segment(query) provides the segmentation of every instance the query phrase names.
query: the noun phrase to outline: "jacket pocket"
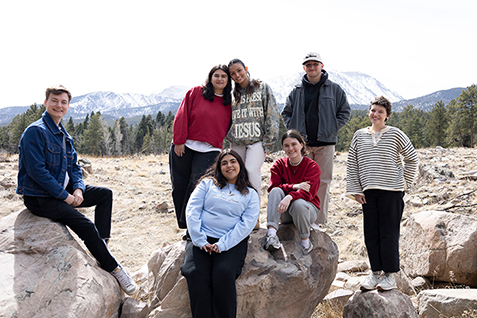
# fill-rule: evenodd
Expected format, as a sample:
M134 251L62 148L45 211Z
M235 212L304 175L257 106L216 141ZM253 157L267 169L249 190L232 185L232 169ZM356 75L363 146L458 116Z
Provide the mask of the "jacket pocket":
M46 161L47 166L56 166L60 164L61 158L61 151L62 147L56 144L51 143L47 142L47 146Z

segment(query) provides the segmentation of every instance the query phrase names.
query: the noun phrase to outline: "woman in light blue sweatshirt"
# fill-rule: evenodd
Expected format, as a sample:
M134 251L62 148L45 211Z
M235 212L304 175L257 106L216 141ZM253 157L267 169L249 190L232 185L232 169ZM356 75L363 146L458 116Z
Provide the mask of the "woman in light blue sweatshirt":
M243 160L234 150L226 149L221 152L215 163L206 173L192 193L186 208L186 218L190 237L187 241L184 262L181 268L181 273L187 278L192 315L194 317L236 317L236 290L235 281L240 274L245 260L248 244L248 237L255 225L259 214L259 199L257 193L250 184Z

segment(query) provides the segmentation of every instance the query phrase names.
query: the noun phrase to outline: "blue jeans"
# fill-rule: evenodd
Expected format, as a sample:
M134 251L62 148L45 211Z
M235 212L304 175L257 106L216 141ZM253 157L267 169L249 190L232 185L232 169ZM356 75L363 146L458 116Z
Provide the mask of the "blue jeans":
M84 200L80 207L88 207L95 206L95 224L76 209L68 204L64 201L51 197L45 197L23 196L24 203L30 212L36 216L49 218L53 221L61 223L67 226L83 240L87 248L100 264L102 268L109 272L113 271L119 264L110 253L102 238L110 238L112 202L112 192L109 188L91 186L87 185L83 194Z

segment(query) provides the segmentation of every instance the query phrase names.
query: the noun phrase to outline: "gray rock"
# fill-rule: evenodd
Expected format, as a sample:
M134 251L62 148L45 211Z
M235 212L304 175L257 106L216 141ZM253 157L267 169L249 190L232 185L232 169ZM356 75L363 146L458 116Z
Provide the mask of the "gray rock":
M395 289L388 291L365 291L367 292L358 291L353 295L345 306L343 312L343 318L395 318L419 318L410 298L399 291Z
M267 230L261 229L252 232L249 241L248 252L242 272L236 283L237 289L237 316L245 318L260 317L280 317L309 318L318 304L326 295L336 273L338 258L338 250L336 245L326 233L312 231L310 239L315 247L308 255L304 255L299 245L300 239L294 226L290 225L281 226L277 234L281 240L283 249L270 253L262 248ZM148 263L149 271L147 293L146 297L152 300L149 307L153 309L148 317L161 318L167 317L182 318L190 317L190 309L186 279L180 275L180 267L183 261L185 242L179 242L163 248L153 253Z
M438 211L428 211L415 214L403 223L403 232L400 239L401 263L406 272L412 277L422 276L431 277L435 280L467 285L477 287L477 250L474 245L477 240L477 219L467 216Z
M369 269L369 265L365 261L357 260L349 260L351 261L346 261L338 264L338 272L360 272L365 271Z
M108 318L118 317L121 300L120 288L113 276L99 267L94 259L82 249L64 225L54 222L49 219L35 216L26 209L20 212L10 214L0 220L0 264L2 272L2 280L0 286L0 317L69 317Z
M473 314L477 314L477 289L434 289L432 290L427 290L420 292L418 296L419 308L419 314L421 318L459 317L467 310L469 314L474 310ZM469 315L468 317L475 317Z

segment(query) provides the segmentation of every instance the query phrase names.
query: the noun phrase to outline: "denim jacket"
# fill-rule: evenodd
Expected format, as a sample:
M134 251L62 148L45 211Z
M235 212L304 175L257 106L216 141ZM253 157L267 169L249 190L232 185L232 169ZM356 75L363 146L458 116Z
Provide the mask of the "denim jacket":
M66 172L68 173L73 190L79 188L84 192L85 185L82 179L82 173L77 161L77 154L73 146L73 139L66 131L63 125L60 123L61 131L58 127L49 114L45 111L40 119L29 125L23 133L19 145L19 164L18 183L16 191L18 194L39 197L53 197L59 199L64 200L68 197L68 193L63 185L65 180ZM63 147L63 136L65 136L65 141L66 153Z

